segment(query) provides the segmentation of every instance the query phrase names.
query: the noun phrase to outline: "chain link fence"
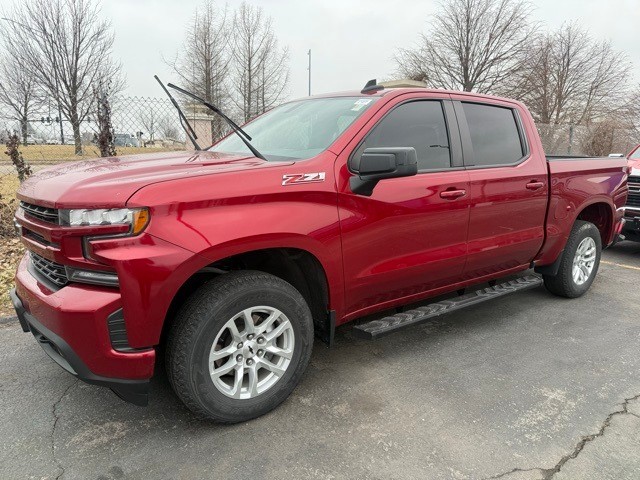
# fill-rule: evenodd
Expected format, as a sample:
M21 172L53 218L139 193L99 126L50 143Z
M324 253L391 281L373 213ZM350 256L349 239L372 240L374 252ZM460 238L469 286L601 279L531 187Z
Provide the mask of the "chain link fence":
M20 149L25 160L36 170L45 166L70 161L75 161L99 156L99 150L96 144L96 134L98 130L95 115L90 114L80 123L81 155L77 155L72 124L61 116L52 100L48 102L30 115L25 127L18 119L0 111L0 140L4 146L8 132L17 132L23 144ZM112 102L112 123L115 135L114 142L117 154L124 155L157 151L182 150L186 148L184 132L178 120L177 112L168 99L135 97L117 97ZM0 158L0 175L13 173L13 167L3 149ZM197 118L204 116L201 111L196 111L196 124L201 122Z
M628 154L634 147L640 143L640 132L635 129L616 128L610 124L601 123L589 127L580 125L536 124L545 152L550 155L603 156L611 154Z

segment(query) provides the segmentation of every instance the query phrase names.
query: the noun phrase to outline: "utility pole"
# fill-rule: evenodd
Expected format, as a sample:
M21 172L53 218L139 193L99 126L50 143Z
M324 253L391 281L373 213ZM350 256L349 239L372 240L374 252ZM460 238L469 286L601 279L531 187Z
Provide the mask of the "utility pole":
M308 95L311 96L311 49L309 49L308 52Z

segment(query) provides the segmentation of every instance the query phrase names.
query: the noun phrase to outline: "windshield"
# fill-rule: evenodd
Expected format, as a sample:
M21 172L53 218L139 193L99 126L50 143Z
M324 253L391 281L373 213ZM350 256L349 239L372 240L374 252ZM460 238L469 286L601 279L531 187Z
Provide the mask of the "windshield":
M634 160L640 160L640 146L639 146L630 154L629 159Z
M334 97L299 100L282 105L270 111L242 128L252 137L251 144L268 160L301 160L310 158L325 150L352 123L374 102L376 98L366 97ZM250 154L249 150L238 136L232 135L215 144L209 151L232 153Z

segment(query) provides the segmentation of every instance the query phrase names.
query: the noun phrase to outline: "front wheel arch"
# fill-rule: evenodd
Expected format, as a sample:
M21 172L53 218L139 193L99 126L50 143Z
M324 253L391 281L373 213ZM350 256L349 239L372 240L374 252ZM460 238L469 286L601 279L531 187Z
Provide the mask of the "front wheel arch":
M330 309L330 298L331 292L325 268L316 256L306 250L282 247L248 251L230 256L219 260L201 268L184 281L182 285L176 292L166 313L160 340L160 344L164 345L167 333L179 309L192 293L203 284L227 272L250 270L271 274L287 282L299 291L309 306L312 313L316 335L328 344L332 335L334 318Z

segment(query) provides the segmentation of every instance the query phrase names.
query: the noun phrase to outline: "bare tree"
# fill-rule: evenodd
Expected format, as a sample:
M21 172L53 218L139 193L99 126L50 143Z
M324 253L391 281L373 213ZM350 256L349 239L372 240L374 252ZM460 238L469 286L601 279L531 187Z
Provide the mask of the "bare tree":
M0 59L0 104L4 105L8 110L10 120L14 120L19 123L22 142L26 145L27 140L29 115L37 105L39 100L36 94L35 80L30 74L23 69L18 60L9 49L5 48L2 56Z
M159 132L163 140L168 141L177 142L181 142L181 130L176 124L173 120L165 116L159 122Z
M588 32L573 24L566 24L555 32L542 35L533 42L523 68L512 77L503 93L518 98L527 104L536 121L545 124L588 124L595 121L607 120L608 124L619 123L624 118L631 120L638 112L636 104L630 101L631 91L629 80L632 66L624 53L615 51L610 42L593 40Z
M82 155L82 149L80 125L92 109L93 86L102 80L110 80L112 94L116 93L124 86L120 66L110 59L114 37L109 22L100 18L100 11L95 0L26 0L15 7L4 24L5 41L9 42L21 65L49 95L58 101L64 115L72 125L76 155Z
M529 20L531 6L526 0L445 0L440 5L441 11L432 19L429 32L421 36L421 42L417 48L399 50L395 57L399 74L412 79L424 81L435 87L484 93L491 92L507 78L520 69L527 52L530 41L538 27Z
M281 102L285 95L289 81L288 48L280 49L275 35L272 28L272 21L270 17L265 17L262 8L249 5L244 1L234 14L232 49L234 84L236 91L235 103L237 108L241 111L244 121L248 121L266 111Z
M153 105L150 105L148 109L142 110L138 113L138 118L146 132L148 134L149 142L153 143L155 139L155 135L159 128L158 121L158 117L154 109Z
M611 112L606 116L590 122L585 126L586 134L581 140L580 145L582 153L593 156L603 156L612 153L626 153L638 144L640 137L640 123L638 103L640 99L640 88L636 88L627 98L626 105L622 109Z
M217 8L213 0L205 0L201 7L196 9L193 19L189 26L183 49L172 61L165 61L179 77L188 89L225 111L230 105L229 87L227 83L228 79L230 59L229 49L230 29L227 7ZM220 117L216 116L211 119L211 133L212 139L220 138L226 131L226 125Z

